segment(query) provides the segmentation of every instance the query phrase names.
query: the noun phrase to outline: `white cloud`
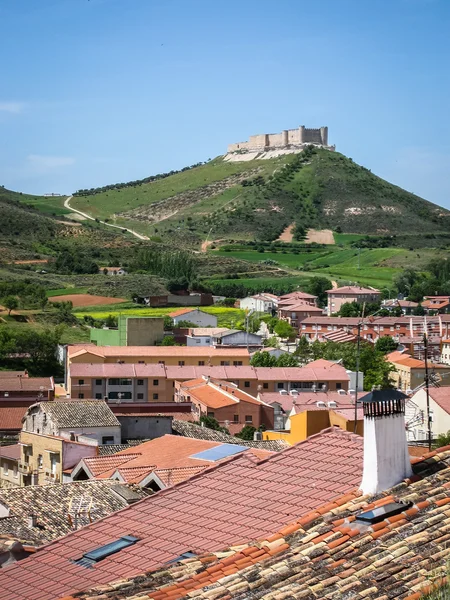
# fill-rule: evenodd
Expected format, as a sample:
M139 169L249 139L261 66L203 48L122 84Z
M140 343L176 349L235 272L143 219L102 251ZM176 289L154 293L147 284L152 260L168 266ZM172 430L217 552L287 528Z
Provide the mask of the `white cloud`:
M73 165L75 163L75 159L73 157L53 156L49 156L32 154L27 157L28 165L30 166L34 173L40 173L38 174L46 173L65 167Z
M0 102L0 112L5 112L13 114L18 114L22 112L25 106L25 103L19 102Z

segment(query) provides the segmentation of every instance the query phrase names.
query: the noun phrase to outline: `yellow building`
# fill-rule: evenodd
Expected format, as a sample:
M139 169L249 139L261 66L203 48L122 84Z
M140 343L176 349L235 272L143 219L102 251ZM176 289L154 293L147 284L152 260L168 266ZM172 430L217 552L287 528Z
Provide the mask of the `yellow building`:
M283 440L292 445L304 440L310 436L314 435L327 428L335 426L349 432L354 432L354 408L336 409L323 408L321 409L314 409L311 405L305 410L294 407L289 419L290 425L290 430L280 431L267 431L263 432L263 440ZM357 421L357 434L363 436L363 419L362 408L358 408Z
M92 440L86 440L86 443L58 436L46 435L23 431L20 434L19 444L21 451L18 467L20 485L24 486L31 485L41 485L64 482L64 471L72 468L84 457L96 456L98 452L98 446L93 444Z
M408 390L413 390L424 383L425 379L425 362L414 358L407 354L396 352L387 355L387 361L391 363L396 369L390 375L396 388L405 392ZM430 370L437 370L437 374L439 375L439 370L447 368L443 365L430 364ZM442 379L439 377L440 381L440 385L450 385L450 380L446 379Z

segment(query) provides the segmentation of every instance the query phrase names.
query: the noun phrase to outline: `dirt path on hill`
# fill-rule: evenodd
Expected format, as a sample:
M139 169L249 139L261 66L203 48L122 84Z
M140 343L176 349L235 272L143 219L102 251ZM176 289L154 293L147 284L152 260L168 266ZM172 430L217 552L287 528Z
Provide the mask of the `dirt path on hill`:
M123 230L130 233L136 237L141 240L149 240L149 237L140 234L128 228L108 223L104 221L99 220L99 222L109 227L118 229ZM70 200L72 200L73 196L69 196L64 203L64 207L86 218L87 219L95 221L95 218L89 215L70 206Z
M293 230L295 226L295 224L290 224L292 225L287 226L283 232L281 234L278 239L280 241L288 242L292 242L293 236Z

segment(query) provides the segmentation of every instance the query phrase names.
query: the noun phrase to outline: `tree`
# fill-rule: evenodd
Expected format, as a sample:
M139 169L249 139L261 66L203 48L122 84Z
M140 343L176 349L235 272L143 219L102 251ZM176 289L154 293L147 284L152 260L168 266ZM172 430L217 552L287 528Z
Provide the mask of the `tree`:
M253 426L249 425L245 425L243 428L236 436L237 437L244 440L252 441L254 438L254 433L258 430Z
M236 298L225 298L223 302L223 305L227 307L234 307L234 306L236 302Z
M279 348L279 342L278 338L273 336L266 339L265 339L263 343L265 347L274 348Z
M280 367L295 367L299 366L299 362L297 356L296 358L293 354L285 353L277 357L277 361L275 366Z
M167 331L171 331L173 328L173 322L172 318L166 315L165 317L164 315L164 330Z
M18 308L19 302L18 304L18 299L14 296L11 295L6 297L3 301L3 303L5 307L8 311L8 315L10 315L12 310L14 310Z
M450 431L447 431L447 433L443 433L438 435L433 445L434 448L441 448L444 446L450 445Z
M351 302L347 302L343 304L337 314L341 317L356 317L360 316L361 312L361 306L355 301Z
M178 345L175 340L175 337L172 335L165 335L161 343L161 346L174 346Z
M295 329L286 321L282 320L278 320L274 328L274 331L279 337L284 338L289 338L294 336L295 334Z
M311 351L310 344L306 336L301 336L298 342L298 344L294 354L299 360L303 364L307 363L309 358L311 357Z
M318 297L318 302L320 306L325 306L327 302L327 296L326 291L332 289L332 281L325 277L318 276L316 277L312 277L306 285L304 290L309 293Z
M204 427L217 431L224 433L229 434L229 430L224 427L221 427L218 421L213 417L202 415L200 418L200 423L204 425Z
M375 345L375 349L383 354L387 354L396 350L398 345L398 343L390 336L384 336L377 339Z
M256 367L289 367L298 366L298 359L292 354L285 353L278 357L272 355L266 351L257 351L253 356L250 362L251 366Z
M420 304L415 308L413 309L412 314L416 316L423 316L426 314L425 311L424 307Z

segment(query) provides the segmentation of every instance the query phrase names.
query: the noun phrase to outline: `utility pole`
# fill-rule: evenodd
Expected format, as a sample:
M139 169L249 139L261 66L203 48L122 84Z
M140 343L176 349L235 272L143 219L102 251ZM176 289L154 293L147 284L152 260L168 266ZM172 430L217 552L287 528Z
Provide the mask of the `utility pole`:
M428 445L429 451L431 451L432 443L431 416L430 418L430 406L429 385L430 381L429 377L428 360L428 343L427 334L425 330L423 335L424 347L424 351L425 373L425 380L426 400L427 410L428 432Z
M357 326L357 345L356 364L355 395L355 401L354 424L354 433L357 433L357 420L358 412L357 414L358 402L359 373L360 353L361 329L364 318L365 306L365 302L363 305L361 319Z
M358 254L357 269L360 269L360 253L361 249L362 248L358 247Z

